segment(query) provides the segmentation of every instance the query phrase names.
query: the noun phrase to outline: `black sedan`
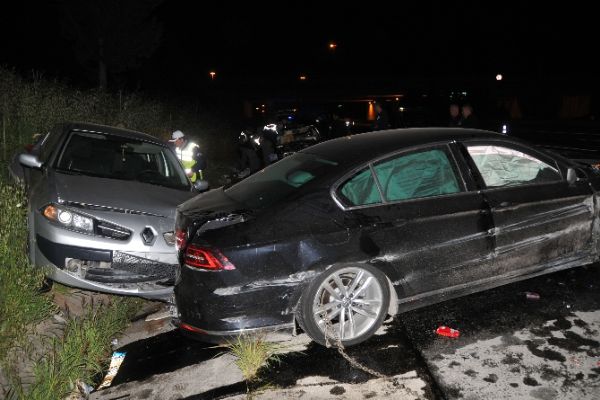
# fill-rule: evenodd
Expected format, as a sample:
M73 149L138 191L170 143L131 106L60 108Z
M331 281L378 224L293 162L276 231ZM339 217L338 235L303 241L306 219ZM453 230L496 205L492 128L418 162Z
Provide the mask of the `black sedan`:
M360 343L374 334L386 316L527 278L593 262L598 259L598 191L600 187L600 173L594 169L541 150L515 139L485 131L447 128L427 128L375 132L336 139L315 145L280 161L228 188L219 188L196 197L179 206L176 225L181 267L175 289L180 328L211 340L254 330L299 326L316 342L324 344L326 334L348 346Z

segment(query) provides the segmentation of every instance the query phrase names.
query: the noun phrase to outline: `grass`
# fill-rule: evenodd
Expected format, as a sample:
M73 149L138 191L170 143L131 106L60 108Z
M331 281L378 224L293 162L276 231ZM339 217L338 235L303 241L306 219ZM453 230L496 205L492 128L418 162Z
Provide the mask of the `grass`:
M82 318L69 320L63 339L53 339L52 350L35 365L35 383L27 395L27 399L38 400L53 398L59 399L66 397L73 389L75 384L78 380L92 385L98 384L102 377L102 373L108 367L111 351L111 340L126 328L131 318L139 309L142 300L131 298L114 298L109 306L90 311Z
M12 357L15 349L25 350L26 356L30 354L32 327L57 311L48 294L41 292L44 282L44 271L29 265L26 253L27 229L25 196L21 187L0 181L0 365L11 383L11 398L28 399L60 399L69 394L77 380L92 384L98 382L110 359L111 340L128 325L130 319L140 307L142 300L131 298L113 298L109 306L89 310L83 318L69 320L63 338L51 340L49 353L36 363L34 371L34 382L29 389L23 387L17 377L18 360ZM57 285L58 291L67 291L62 285Z
M264 368L267 368L274 363L279 363L280 359L277 353L280 349L279 345L266 341L263 336L245 335L240 335L233 341L226 343L225 347L227 348L229 353L236 357L235 364L240 370L246 382L247 396L252 398L250 388L257 384L259 371Z
M6 363L10 348L23 347L29 327L51 315L55 309L49 297L40 293L44 278L42 270L29 266L25 250L27 231L25 198L21 187L0 182L0 364Z

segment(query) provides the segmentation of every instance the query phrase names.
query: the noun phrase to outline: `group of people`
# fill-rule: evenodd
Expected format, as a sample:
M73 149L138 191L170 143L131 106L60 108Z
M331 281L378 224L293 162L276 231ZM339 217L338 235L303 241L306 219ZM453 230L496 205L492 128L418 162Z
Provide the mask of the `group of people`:
M448 126L452 127L473 128L479 128L480 126L478 118L474 113L472 105L468 103L463 104L461 108L458 103L452 103L449 108L450 116ZM387 113L380 103L376 102L374 105L375 117L372 127L374 131L390 129L390 121Z
M238 165L236 166L239 173L239 177L245 177L278 160L276 131L271 129L263 129L262 133L258 134L254 133L252 129L246 129L240 133L238 140Z
M462 107L455 103L449 105L449 109L450 117L449 121L448 126L452 127L471 128L479 128L479 121L473 111L473 107L467 103L462 105Z

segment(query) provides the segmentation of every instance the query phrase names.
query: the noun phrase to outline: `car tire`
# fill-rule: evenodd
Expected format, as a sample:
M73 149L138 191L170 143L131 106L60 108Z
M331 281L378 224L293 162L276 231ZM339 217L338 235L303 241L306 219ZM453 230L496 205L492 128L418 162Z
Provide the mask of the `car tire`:
M341 336L341 342L344 347L356 345L370 338L380 327L388 312L390 297L389 288L385 274L378 269L368 264L335 266L326 270L311 282L301 296L296 314L297 322L307 335L316 342L322 345L326 345L325 331L327 330L328 342L334 344Z

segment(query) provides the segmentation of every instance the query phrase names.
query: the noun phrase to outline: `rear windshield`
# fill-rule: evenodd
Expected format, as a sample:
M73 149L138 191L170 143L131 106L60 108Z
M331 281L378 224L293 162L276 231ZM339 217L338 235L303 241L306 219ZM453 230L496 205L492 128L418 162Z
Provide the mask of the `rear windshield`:
M338 163L326 160L314 155L302 153L295 153L267 167L225 190L225 194L234 200L243 204L249 208L264 208L292 194L308 183L331 172Z
M72 131L58 161L57 168L60 172L123 180L135 181L184 190L190 190L190 185L181 166L172 152L167 147L144 141L129 139L114 135L99 133Z

